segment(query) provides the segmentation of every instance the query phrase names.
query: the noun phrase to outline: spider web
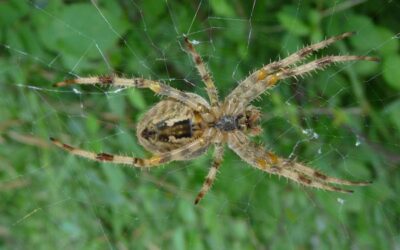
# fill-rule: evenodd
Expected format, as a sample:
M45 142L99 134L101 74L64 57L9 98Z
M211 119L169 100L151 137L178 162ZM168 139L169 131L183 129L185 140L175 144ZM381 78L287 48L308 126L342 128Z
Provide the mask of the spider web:
M321 2L294 1L280 4L254 0L247 3L223 1L199 1L189 4L173 1L93 1L60 2L34 1L12 1L0 4L3 27L0 44L0 85L2 92L0 115L0 193L2 197L0 223L0 246L17 249L34 248L48 249L61 248L158 249L162 248L183 249L218 249L343 248L400 249L399 228L400 205L396 196L399 190L399 138L400 124L398 83L399 51L399 31L389 14L400 10L399 4L393 1L371 3L364 0ZM145 157L150 155L137 143L134 128L140 117L160 99L148 91L94 86L86 87L52 88L52 83L65 79L93 75L116 74L162 80L179 89L206 96L203 85L184 47L182 36L187 34L208 65L221 97L225 96L250 72L273 60L283 57L309 43L323 40L326 35L333 35L356 29L357 36L336 44L317 55L348 54L379 56L382 60L381 65L365 62L339 64L306 77L283 82L254 103L264 112L262 119L263 134L255 139L279 155L303 162L332 176L354 180L374 180L371 186L356 189L352 196L305 188L250 167L228 150L214 186L198 206L192 205L210 166L212 150L194 161L176 162L147 171L97 163L74 157L52 147L47 138L51 135L69 143L92 151Z

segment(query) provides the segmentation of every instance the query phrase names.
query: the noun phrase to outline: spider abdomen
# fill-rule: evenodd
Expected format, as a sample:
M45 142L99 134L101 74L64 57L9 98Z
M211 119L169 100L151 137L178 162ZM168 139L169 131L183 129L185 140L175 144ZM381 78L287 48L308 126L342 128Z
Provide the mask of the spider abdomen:
M204 130L204 125L201 116L189 107L179 102L172 99L168 99L160 102L153 107L146 113L137 126L137 136L140 142L145 148L151 152L156 153L168 152L181 147L192 142L203 134Z
M171 124L166 123L168 122L163 121L156 124L157 130L159 131L158 135L160 140L163 141L168 141L170 137L172 137L176 139L191 138L193 135L193 127L192 120L188 118L189 119L185 119L177 121Z

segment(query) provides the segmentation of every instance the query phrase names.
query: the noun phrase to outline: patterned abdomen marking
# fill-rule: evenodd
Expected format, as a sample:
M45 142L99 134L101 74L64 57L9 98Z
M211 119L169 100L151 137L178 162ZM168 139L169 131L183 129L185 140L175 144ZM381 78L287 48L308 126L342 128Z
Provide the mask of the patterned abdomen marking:
M137 129L137 133L140 143L148 150L153 153L166 152L179 148L191 142L200 137L203 132L201 121L203 120L196 115L194 111L183 104L174 100L168 99L161 102L148 111L141 121L139 123Z

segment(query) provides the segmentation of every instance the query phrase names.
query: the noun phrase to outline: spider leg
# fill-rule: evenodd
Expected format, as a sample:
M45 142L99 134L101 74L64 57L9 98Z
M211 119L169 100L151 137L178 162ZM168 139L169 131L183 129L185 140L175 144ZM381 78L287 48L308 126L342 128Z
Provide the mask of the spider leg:
M338 41L346 38L351 36L355 34L355 32L346 32L339 35L331 37L327 39L322 41L305 47L283 59L269 64L264 66L261 70L263 70L267 72L271 72L271 73L280 69L288 67L288 66L296 63L299 61L303 60L313 53L326 47Z
M283 59L266 65L260 69L252 73L237 86L228 96L224 104L231 109L227 110L231 113L242 109L249 103L273 86L281 79L302 75L313 70L321 69L330 64L337 62L352 61L356 60L379 61L377 58L364 56L330 56L324 57L303 65L290 67L292 65L304 59L309 55L318 50L322 49L335 42L341 40L354 34L354 32L347 32L340 35L332 37L318 43L307 46Z
M284 159L281 158L270 152L266 151L261 147L250 142L244 134L240 132L231 133L228 139L228 143L229 147L245 161L254 167L269 173L285 177L303 185L306 186L332 191L346 193L351 193L354 191L343 189L330 184L355 185L364 185L371 184L368 182L354 182L326 176L326 175L314 170L299 163Z
M213 81L210 73L202 59L200 55L198 54L193 45L187 37L185 35L184 40L186 45L192 58L199 73L203 82L205 83L207 93L210 99L211 106L217 106L218 104L218 93Z
M169 97L182 102L195 110L199 112L204 112L209 109L203 104L191 97L187 94L170 86L160 82L141 78L123 78L115 76L96 76L92 77L86 77L80 78L70 79L56 83L53 86L60 87L77 84L82 85L91 85L98 84L105 85L116 86L120 87L147 88L151 90L155 93L161 95Z
M339 35L334 36L322 41L305 47L296 52L281 60L272 62L255 71L251 74L244 80L230 93L229 97L232 97L244 92L262 78L270 74L271 74L280 69L285 68L299 61L303 60L313 53L330 45L335 42L351 36L355 34L355 32L347 32Z
M316 70L320 69L324 69L327 66L338 62L355 61L359 61L363 60L368 61L378 61L380 60L374 57L364 56L352 56L348 55L350 56L326 56L310 62L306 64L297 67L285 69L279 71L274 75L279 79L283 79L291 77L304 75L306 73Z
M173 161L182 160L186 160L186 156L190 153L197 152L204 152L206 148L210 145L210 140L207 138L200 138L180 148L167 152L156 155L149 158L141 158L125 156L109 154L107 153L97 153L74 147L67 144L63 143L58 140L54 138L50 138L52 143L70 153L75 155L95 161L103 162L107 162L117 164L122 164L135 167L142 168L146 168L155 166L169 162Z
M357 181L350 181L328 176L316 170L296 162L290 161L289 160L285 163L289 166L293 167L294 170L300 173L302 173L313 178L318 179L321 181L329 183L342 185L357 186L363 186L371 184L371 182L369 181L355 182Z
M240 100L240 102L236 101L236 105L240 104L242 109L268 89L276 85L279 80L298 76L302 76L314 70L323 69L327 66L338 62L355 61L363 60L368 61L379 61L376 57L362 56L352 56L327 56L310 62L306 64L291 68L285 68L270 75L263 75L261 78L254 82L253 86L245 91L244 91L238 96L233 98L231 102L235 100ZM229 100L228 98L225 100Z
M223 157L224 149L223 144L215 144L214 158L210 169L201 189L196 198L194 204L198 204L200 201L210 189L215 179L218 170L220 166L223 159Z

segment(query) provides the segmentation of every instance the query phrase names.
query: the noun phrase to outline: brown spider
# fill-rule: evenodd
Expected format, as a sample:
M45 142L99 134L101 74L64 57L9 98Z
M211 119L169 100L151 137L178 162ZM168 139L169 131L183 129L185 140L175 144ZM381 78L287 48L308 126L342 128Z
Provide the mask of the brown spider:
M203 185L195 200L195 205L202 199L212 185L222 161L225 142L242 160L263 171L285 177L306 186L332 191L351 193L352 191L337 187L332 184L365 186L371 182L355 182L331 177L297 162L278 157L273 153L250 141L248 137L257 135L263 131L259 125L260 111L249 104L267 90L273 87L279 80L303 75L314 70L322 69L326 66L338 62L362 60L373 61L378 61L378 58L363 56L328 56L297 66L296 64L315 52L337 41L353 35L350 31L306 47L281 60L266 65L248 76L227 96L223 102L219 101L216 87L202 59L188 38L184 38L188 50L202 79L205 84L210 103L197 94L180 91L161 82L140 78L121 78L117 76L103 76L72 79L60 82L54 85L59 87L74 84L98 84L125 87L148 88L157 94L168 97L158 103L148 111L137 126L137 136L142 146L155 155L145 159L105 153L95 153L65 144L51 137L52 142L57 146L73 154L96 161L127 165L142 168L147 168L173 161L193 159L201 155L213 144L215 148L213 162Z

